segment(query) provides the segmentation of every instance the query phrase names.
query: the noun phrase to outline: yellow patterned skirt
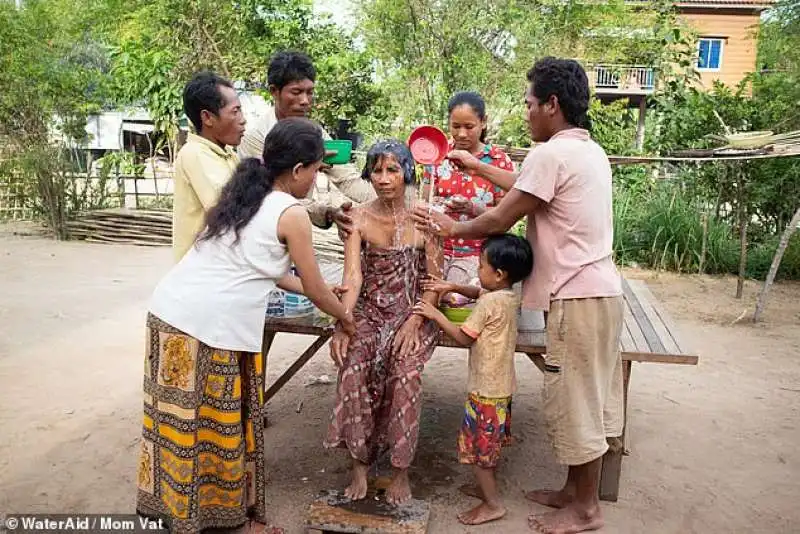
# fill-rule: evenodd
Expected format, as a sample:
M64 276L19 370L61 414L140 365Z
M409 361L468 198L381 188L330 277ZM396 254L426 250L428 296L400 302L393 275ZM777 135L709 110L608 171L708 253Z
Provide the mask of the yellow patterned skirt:
M176 329L150 314L147 319L147 337L144 371L144 420L138 474L137 510L140 515L166 519L174 533L195 533L207 528L236 528L250 519L265 523L265 462L262 412L264 387L262 375L263 361L261 354L215 349Z

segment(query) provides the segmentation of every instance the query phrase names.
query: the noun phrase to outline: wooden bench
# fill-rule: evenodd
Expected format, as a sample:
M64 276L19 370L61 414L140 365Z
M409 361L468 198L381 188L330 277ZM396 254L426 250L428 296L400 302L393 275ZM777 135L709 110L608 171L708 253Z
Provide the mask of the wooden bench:
M622 437L609 440L610 447L603 460L600 489L600 499L614 501L618 499L622 457L626 452L626 435L628 435L628 396L633 362L644 362L670 364L697 365L699 358L682 339L670 316L650 291L644 281L636 280L623 279L623 288L625 304L624 324L620 341L623 365L624 400L625 420Z
M614 502L618 498L622 458L625 452L625 436L628 432L627 425L627 403L633 362L641 362L669 364L697 365L698 358L681 339L679 333L669 316L649 290L644 281L623 279L625 314L620 346L623 363L625 422L623 436L609 439L609 450L604 457L600 489L600 499ZM265 324L263 345L265 384L268 355L276 333L287 333L311 335L317 338L307 350L266 390L264 402L269 401L318 351L328 341L334 330L329 320L317 315L307 317L291 319L278 319L268 318ZM525 354L543 373L546 350L546 334L542 331L518 333L516 351ZM326 279L332 282L341 280L334 268L326 265L323 270ZM442 335L437 346L459 348L450 338ZM337 271L341 274L341 265Z

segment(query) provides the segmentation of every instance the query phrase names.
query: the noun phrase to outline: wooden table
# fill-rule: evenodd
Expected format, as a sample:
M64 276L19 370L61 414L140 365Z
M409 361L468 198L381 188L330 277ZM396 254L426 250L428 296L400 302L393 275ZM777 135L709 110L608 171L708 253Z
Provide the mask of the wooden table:
M644 362L670 364L697 365L699 356L688 351L671 319L643 282L638 280L623 280L625 307L625 318L620 344L623 363L625 423L622 437L609 439L610 448L604 457L600 488L600 499L616 502L618 497L622 458L625 453L625 436L628 432L627 417L628 392L633 362ZM281 319L269 318L265 321L263 347L265 380L269 352L275 337L279 333L303 334L315 337L314 341L265 392L265 403L271 399L319 350L333 334L331 320L317 314L311 316L292 319ZM546 348L546 336L544 331L520 332L517 340L516 351L525 354L543 373ZM441 335L437 345L441 347L461 348L445 335ZM335 268L342 266L333 267L325 266L323 272L328 280L336 280Z

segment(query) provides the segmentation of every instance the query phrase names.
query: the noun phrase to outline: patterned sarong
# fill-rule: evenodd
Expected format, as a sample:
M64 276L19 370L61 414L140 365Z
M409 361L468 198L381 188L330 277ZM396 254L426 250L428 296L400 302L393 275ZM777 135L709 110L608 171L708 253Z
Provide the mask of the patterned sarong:
M137 513L145 516L165 518L174 533L196 533L206 528L232 528L242 525L250 518L265 523L265 470L262 407L263 401L262 356L257 354L214 349L149 314L147 322L147 338L144 371L144 421L138 475Z
M362 251L362 265L363 283L354 314L357 331L350 341L344 364L338 374L336 401L324 446L329 447L346 447L354 459L371 465L384 447L389 447L392 465L399 469L407 469L414 458L418 435L422 398L422 372L435 347L438 329L434 323L426 320L419 332L421 343L418 351L402 360L392 354L392 345L396 333L411 314L412 308L422 294L420 283L426 273L425 255L423 251L407 248L402 250L365 247Z

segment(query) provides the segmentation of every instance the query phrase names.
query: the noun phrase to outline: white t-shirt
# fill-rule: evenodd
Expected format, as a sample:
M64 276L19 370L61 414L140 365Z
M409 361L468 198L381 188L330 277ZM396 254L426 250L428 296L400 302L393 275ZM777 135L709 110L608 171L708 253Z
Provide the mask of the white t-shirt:
M255 216L240 232L240 240L234 244L235 235L232 230L217 238L197 242L160 282L154 291L149 308L153 315L211 347L235 351L260 352L261 348L268 294L289 270L290 260L286 247L278 240L277 229L279 218L286 209L298 203L297 199L286 193L274 191L267 195Z

